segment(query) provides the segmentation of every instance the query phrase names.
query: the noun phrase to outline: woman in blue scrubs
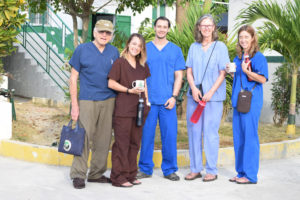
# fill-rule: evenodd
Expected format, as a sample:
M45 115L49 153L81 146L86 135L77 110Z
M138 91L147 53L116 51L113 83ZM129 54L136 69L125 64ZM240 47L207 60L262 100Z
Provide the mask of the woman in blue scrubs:
M259 153L260 149L258 133L258 124L263 103L263 85L268 79L268 68L267 61L263 54L259 50L257 38L255 31L250 25L245 25L240 28L238 32L237 55L234 60L237 67L235 73L230 75L234 76L232 92L233 120L233 139L235 155L235 166L237 174L238 175L228 180L240 184L257 184L257 177L259 166ZM241 90L241 81L243 90L252 91L251 107L249 113L242 113L237 110L237 105L238 95ZM245 62L245 55L249 55L250 59L250 62ZM230 66L226 66L226 70L227 72ZM251 67L247 66L251 65Z
M225 69L226 65L230 62L228 54L228 50L226 46L223 42L217 41L218 36L215 21L211 15L203 15L197 22L195 26L195 41L190 47L186 63L187 69L187 77L190 87L187 97L187 126L189 138L190 167L191 171L185 178L185 180L193 180L202 176L200 172L204 169L202 162L202 151L205 150L206 164L206 174L203 179L204 182L217 180L217 165L219 145L219 137L218 132L223 110L223 102L226 97L226 87L224 79L226 74ZM200 98L207 103L198 122L194 124L190 120L190 119L198 104ZM199 89L199 84L202 83L203 95Z

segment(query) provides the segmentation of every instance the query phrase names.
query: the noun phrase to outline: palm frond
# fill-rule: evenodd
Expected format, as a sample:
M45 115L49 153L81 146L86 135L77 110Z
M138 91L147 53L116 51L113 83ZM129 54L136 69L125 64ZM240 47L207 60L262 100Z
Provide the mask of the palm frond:
M259 32L259 42L263 50L268 48L275 50L281 54L289 62L295 67L300 65L300 9L300 1L287 1L285 5L276 3L278 2L267 0L265 1L259 0L249 4L248 8L241 10L240 15L236 18L242 21L235 26L238 27L244 24L252 24L258 20L262 20L262 25L258 27Z

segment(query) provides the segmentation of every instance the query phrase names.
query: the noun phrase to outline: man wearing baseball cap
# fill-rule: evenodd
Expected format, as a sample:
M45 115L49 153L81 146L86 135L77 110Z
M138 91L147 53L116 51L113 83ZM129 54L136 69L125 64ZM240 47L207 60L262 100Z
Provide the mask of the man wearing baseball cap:
M109 20L98 20L93 31L94 41L82 44L77 47L69 63L72 66L70 80L70 92L72 108L71 113L72 120L79 121L80 126L84 128L86 132L83 152L81 156L74 156L73 162L71 167L70 176L73 181L73 188L80 189L85 187L85 178L88 182L103 183L110 183L110 179L102 175L106 170L107 162L107 158L111 141L112 129L112 117L115 99L115 94L112 90L108 88L108 81L107 76L111 68L114 61L119 57L119 53L116 47L108 43L112 39L114 26ZM87 176L88 167L87 163L90 149L92 152L92 156L90 164L90 169ZM79 101L77 99L77 81L79 77L80 82Z

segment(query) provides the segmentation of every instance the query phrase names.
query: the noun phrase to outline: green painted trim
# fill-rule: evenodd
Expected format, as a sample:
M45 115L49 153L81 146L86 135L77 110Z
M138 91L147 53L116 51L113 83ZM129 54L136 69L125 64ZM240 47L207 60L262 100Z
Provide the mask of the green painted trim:
M153 7L152 10L152 24L154 27L154 21L156 20L157 16L157 7Z
M43 39L37 31L35 31L34 27L32 27L28 22L24 22L26 23L22 25L22 31L21 33L22 41L20 41L21 44L27 51L37 63L40 67L42 67L45 71L56 84L61 88L64 93L65 93L69 92L67 90L68 84L56 71L56 69L60 70L65 77L68 78L68 76L61 68L61 66L58 66L56 62L52 62L55 64L56 68L55 70L51 64L50 66L50 59L53 61L50 56L50 52L55 55L60 59L63 64L64 62L64 61L53 49L47 42L47 41ZM29 32L32 32L36 34L39 38L47 47L46 66L42 65L36 58L34 54L26 48L26 43L32 47L31 43L28 42L26 34ZM66 86L66 88L57 82L55 78L49 73L49 69L53 70L56 75L61 79ZM36 54L37 53L45 60L41 54L37 51L35 50ZM34 39L29 33L29 37L31 37L34 41ZM28 32L28 28L32 30ZM41 44L36 43L39 45Z
M92 15L90 15L89 18L88 35L86 43L87 42L92 40L92 30L93 32L92 28L93 24L92 23Z
M131 16L120 15L116 15L115 18L116 19L115 22L116 27L118 27L118 30L123 32L129 37L131 33Z
M165 4L161 5L160 6L160 16L165 16L165 7L166 9Z
M284 61L284 57L282 56L266 56L267 62L272 63L283 63Z
M73 37L73 33L71 34L66 34L65 37L65 45L63 49L62 44L62 29L55 27L39 25L31 25L37 33L46 33L46 40L52 43L53 44L55 44L58 49L58 51L60 54L64 54L66 48L73 50L74 50L73 42L74 38ZM34 32L31 30L27 30L27 32ZM55 33L52 35L53 31Z

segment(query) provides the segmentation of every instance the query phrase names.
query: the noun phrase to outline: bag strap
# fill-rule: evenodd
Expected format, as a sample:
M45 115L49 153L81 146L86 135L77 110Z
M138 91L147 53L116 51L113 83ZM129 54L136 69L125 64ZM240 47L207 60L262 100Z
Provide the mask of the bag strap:
M242 84L242 72L241 74L242 68L240 71L240 79L242 91L244 91ZM254 83L256 84L252 87L251 91L252 93L257 84L257 82Z
M79 121L77 120L75 128L75 132L77 132L80 127L79 126ZM72 126L73 120L71 119L68 124L67 126L72 128Z
M68 124L67 126L70 127L72 127L72 121L73 123L72 119L71 119Z
M217 41L217 39L214 45L213 49L211 53L208 61L203 75L200 85L202 84L204 77L206 73L207 68L210 61L212 55L214 51Z
M79 121L77 120L75 128L75 132L77 132L80 127L79 126Z

